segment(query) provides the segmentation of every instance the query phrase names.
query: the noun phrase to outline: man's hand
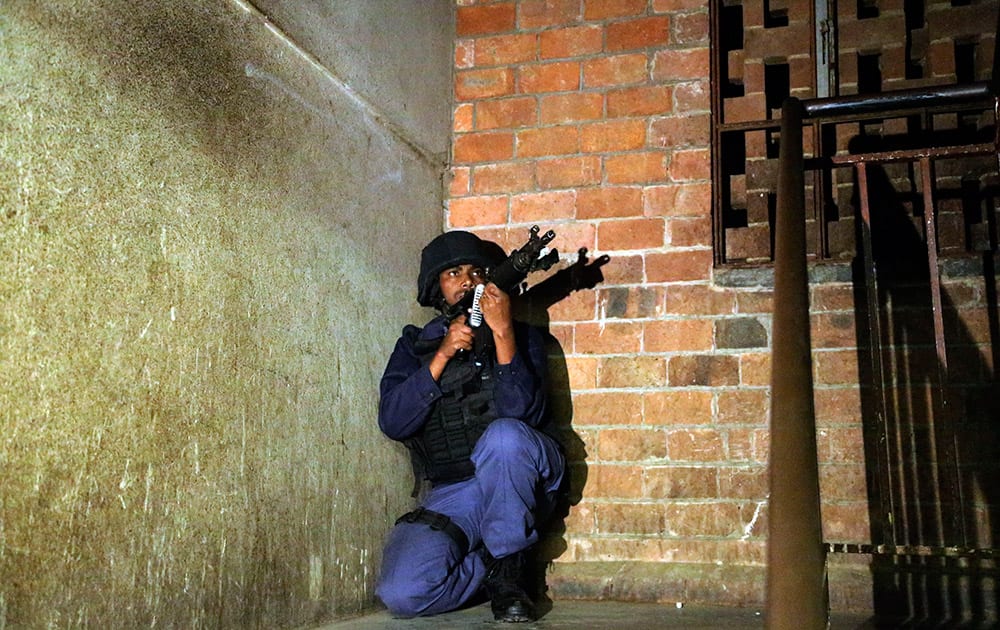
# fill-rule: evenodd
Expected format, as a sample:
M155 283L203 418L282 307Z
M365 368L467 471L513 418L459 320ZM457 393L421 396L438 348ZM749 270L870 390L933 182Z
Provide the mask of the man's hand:
M479 303L485 322L495 334L507 334L511 332L513 327L510 300L509 296L493 283L486 284L486 286Z
M473 345L474 333L472 329L466 323L467 319L465 315L461 315L451 322L447 332L438 349L437 354L448 360L452 358L461 350L471 350Z
M510 364L513 359L516 349L510 300L509 296L493 283L489 283L486 287L480 300L480 306L485 321L493 333L494 343L498 363L502 365Z
M472 349L474 336L474 331L466 324L466 315L461 315L452 321L445 336L428 366L433 380L438 381L447 364L459 351Z

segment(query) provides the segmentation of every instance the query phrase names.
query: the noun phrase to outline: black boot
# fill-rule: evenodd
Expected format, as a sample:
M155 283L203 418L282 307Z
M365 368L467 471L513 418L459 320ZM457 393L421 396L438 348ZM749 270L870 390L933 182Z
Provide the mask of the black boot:
M496 560L487 552L486 557L487 575L484 583L495 619L504 622L530 622L536 618L533 604L524 587L526 555L523 551Z

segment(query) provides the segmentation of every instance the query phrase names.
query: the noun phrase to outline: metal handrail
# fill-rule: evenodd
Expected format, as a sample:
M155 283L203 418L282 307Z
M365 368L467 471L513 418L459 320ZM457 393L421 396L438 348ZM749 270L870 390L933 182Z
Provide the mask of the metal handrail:
M796 628L821 630L827 626L827 593L821 520L809 325L802 134L803 107L799 99L789 98L783 105L775 227L774 302L776 306L772 326L772 355L769 484L770 483L766 623L769 628Z
M776 306L772 327L771 430L769 473L770 487L766 619L768 628L826 628L828 623L828 591L826 579L826 547L822 539L809 320L803 151L802 128L807 118L866 119L874 115L914 108L968 105L992 100L995 113L1000 110L1000 100L988 82L969 85L928 88L878 94L808 100L788 98L782 108L779 171L775 223L774 302ZM864 256L871 259L870 242L866 238ZM864 160L858 160L859 176L864 176ZM873 365L874 374L882 374L883 366ZM996 146L1000 148L1000 128Z

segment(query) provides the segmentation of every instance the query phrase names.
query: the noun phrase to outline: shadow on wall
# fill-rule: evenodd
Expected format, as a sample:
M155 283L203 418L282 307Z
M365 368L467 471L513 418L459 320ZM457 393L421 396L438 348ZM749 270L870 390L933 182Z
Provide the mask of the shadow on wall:
M532 586L540 614L545 614L551 607L551 601L546 595L545 572L552 562L567 550L565 520L572 506L580 503L587 480L587 454L584 442L572 427L573 409L568 370L564 351L559 342L549 331L548 308L577 291L592 289L604 279L602 269L611 259L606 255L588 260L586 247L577 251L577 261L526 290L517 301L517 317L540 328L545 336L547 345L550 389L549 396L549 416L546 431L560 443L567 461L567 470L562 491L554 511L542 532L535 556Z
M988 246L980 248L978 259L968 256L941 263L949 282L942 289L945 360L938 357L927 248L921 222L925 219L917 164L904 173L871 165L868 170L871 217L872 261L855 258L854 277L857 332L872 543L954 549L929 555L876 555L873 562L876 623L897 627L941 627L957 623L996 623L999 588L996 560L956 552L956 548L994 549L1000 537L1000 401L997 396L998 324L995 263L997 238L994 210L999 191L989 186L962 200L967 234L971 223L986 223L989 233ZM876 303L871 305L866 294L865 267L874 266ZM869 318L876 315L881 319L881 335L869 327ZM860 140L852 144L852 153L873 149ZM943 189L934 193L941 200L954 193Z

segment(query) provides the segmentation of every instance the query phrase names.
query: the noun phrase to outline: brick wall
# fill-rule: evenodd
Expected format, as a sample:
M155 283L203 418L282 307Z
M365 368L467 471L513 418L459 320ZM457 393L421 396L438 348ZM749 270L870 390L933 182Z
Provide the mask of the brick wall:
M559 343L553 354L553 372L571 398L575 500L556 548L556 576L577 575L579 584L563 584L565 592L581 594L607 588L608 572L598 573L591 586L571 568L581 563L639 563L663 574L641 573L649 583L664 581L668 565L762 565L764 560L769 359L770 293L717 287L712 281L710 152L709 17L705 0L523 0L506 2L457 0L454 134L447 228L472 229L509 247L516 245L533 223L557 231L556 245L566 254L581 248L611 256L597 289L578 292L549 308L549 330ZM722 585L709 597L727 601L760 599L760 577L724 595ZM658 598L675 596L666 585Z
M533 223L558 232L555 244L565 254L581 249L611 256L597 289L577 292L551 307L543 320L555 340L552 352L557 414L570 423L566 438L573 467L573 506L549 547L556 566L549 579L556 595L745 604L762 602L766 536L771 296L768 273L744 275L713 270L711 209L709 19L707 0L456 0L455 107L446 229L470 229L509 248L520 243ZM826 540L868 542L869 534L853 288L844 267L812 286L814 366L824 525ZM865 565L848 559L831 563L833 603L842 608L866 608L871 600ZM856 579L837 580L838 562Z

